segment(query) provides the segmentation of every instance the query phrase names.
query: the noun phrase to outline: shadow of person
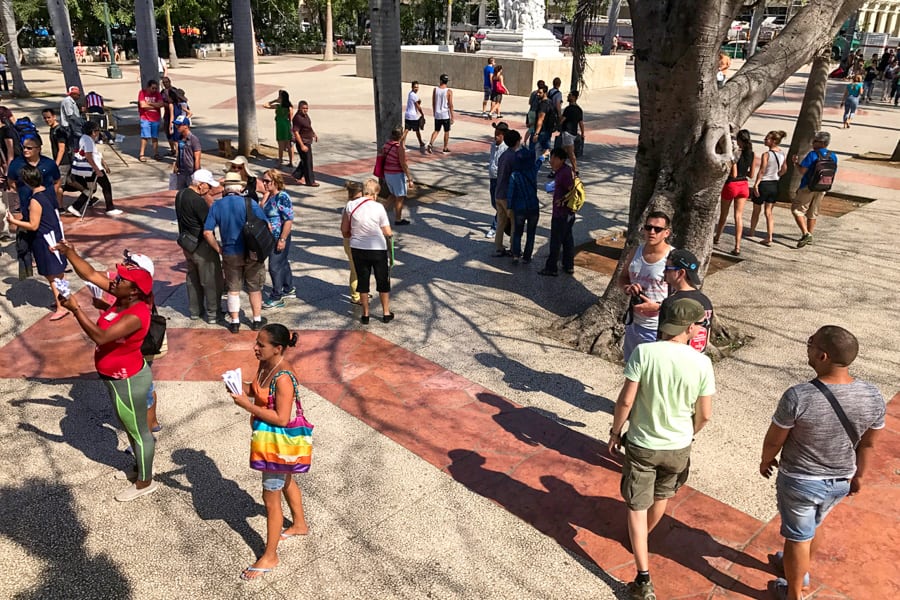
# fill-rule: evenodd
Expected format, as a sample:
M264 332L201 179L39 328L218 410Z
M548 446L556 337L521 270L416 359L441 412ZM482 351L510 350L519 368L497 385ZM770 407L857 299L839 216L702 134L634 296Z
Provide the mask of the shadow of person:
M577 379L558 373L538 371L520 362L505 356L488 353L479 353L474 356L480 363L488 367L497 369L503 373L503 381L513 389L529 392L543 392L588 412L596 412L600 411L613 414L614 402L602 396L591 393L585 385Z
M496 423L520 441L531 446L541 446L590 464L607 467L612 470L620 470L619 466L611 460L605 452L605 446L595 439L573 430L557 421L545 411L537 411L530 408L519 407L504 398L492 393L481 392L475 395L480 402L496 408L500 411L492 416Z
M266 514L263 505L235 482L224 477L215 463L204 451L189 449L178 449L172 455L172 461L183 467L170 471L156 474L155 479L169 487L190 493L195 510L202 520L222 520L239 535L258 557L265 551L265 543L261 535L247 522L250 517ZM176 478L182 475L186 476L187 484L183 483Z
M627 508L621 500L605 496L583 495L572 483L551 475L540 476L539 480L544 489L536 489L504 473L483 468L487 460L478 453L463 449L453 449L447 455L453 462L446 468L452 477L476 493L492 500L553 539L575 556L582 558L602 570L606 559L615 562L604 566L608 568L622 565L621 559L607 559L616 552L614 548L598 546L590 534L609 540L627 552L631 553L627 527ZM768 572L768 565L714 539L709 533L666 515L649 538L651 555L662 556L701 576L711 583L710 590L715 585L752 598L764 598L767 590L756 590L713 565L732 562L746 567ZM612 588L620 585L604 572L602 576Z
M102 384L96 381L92 382L76 382L76 387L81 386L80 392L73 387L72 398L56 394L48 398L22 399L10 401L10 406L19 407L33 405L64 409L66 414L59 420L60 435L45 431L28 422L20 421L18 425L19 430L31 433L53 443L64 443L81 452L87 458L95 462L117 469L125 469L134 462L122 452L117 451L119 440L116 431L118 425L110 407L101 408L99 412L76 399L84 393L86 387L95 388L102 398L108 399L107 391L99 389Z
M34 579L34 587L4 596L16 600L34 600L50 598L130 598L133 592L131 584L113 560L105 553L89 555L83 543L88 534L75 511L75 502L68 488L51 480L28 479L19 487L0 487L0 534L17 544L31 557L41 564L42 571Z

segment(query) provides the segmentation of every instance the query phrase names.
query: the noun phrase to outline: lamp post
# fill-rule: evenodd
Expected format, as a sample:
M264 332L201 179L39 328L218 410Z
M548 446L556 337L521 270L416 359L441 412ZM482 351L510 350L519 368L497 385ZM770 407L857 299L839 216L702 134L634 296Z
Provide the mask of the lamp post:
M108 46L107 46L110 58L110 63L107 69L108 78L113 79L122 79L123 76L120 68L116 62L115 56L116 54L111 35L110 20L108 5L108 3L104 0L103 4L104 12L104 17L107 39Z

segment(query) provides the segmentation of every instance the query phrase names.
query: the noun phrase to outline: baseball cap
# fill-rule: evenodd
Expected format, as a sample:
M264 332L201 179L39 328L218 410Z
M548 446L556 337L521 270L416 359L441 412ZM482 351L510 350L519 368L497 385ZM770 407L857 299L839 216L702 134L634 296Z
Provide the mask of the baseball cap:
M446 74L441 74L440 77L440 82L443 83L448 83L450 79L448 75Z
M698 272L699 266L699 262L695 255L689 251L684 249L677 249L670 252L668 258L674 266L685 270L688 282L694 287L698 287L701 284Z
M666 304L664 314L660 314L660 322L659 329L661 332L671 336L676 336L686 331L691 325L700 321L705 315L705 310L701 304L695 300L688 298L680 298Z
M190 118L185 115L180 115L174 119L174 123L175 127L184 125L187 126L191 126L191 122Z
M126 264L132 264L146 270L152 277L155 274L154 263L147 255L137 253L133 253L127 249L123 252Z
M219 187L219 182L215 180L213 174L207 169L199 169L193 173L192 177L193 183L204 183L212 187Z
M509 130L509 125L505 122L502 121L497 123L492 123L492 127L497 131L504 131Z
M72 93L79 93L80 95L81 89L77 86L70 86L67 91L67 93L71 94Z
M148 294L152 293L153 281L152 275L145 269L135 264L130 263L117 264L117 273L122 279L127 280L135 284L144 294Z

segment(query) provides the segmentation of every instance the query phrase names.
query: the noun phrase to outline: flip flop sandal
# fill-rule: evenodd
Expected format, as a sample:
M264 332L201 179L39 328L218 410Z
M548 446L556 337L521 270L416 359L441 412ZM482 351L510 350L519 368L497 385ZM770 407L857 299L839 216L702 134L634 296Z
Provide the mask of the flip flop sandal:
M264 574L271 572L274 569L268 568L259 568L251 566L245 569L241 574L240 577L242 580L249 581L255 579ZM254 572L259 574L251 577L246 574Z
M72 314L68 311L63 311L61 312L57 312L52 315L49 320L52 322L55 321L59 321L61 320L70 314Z
M147 158L144 156L139 156L138 159L139 161L144 163L147 162Z

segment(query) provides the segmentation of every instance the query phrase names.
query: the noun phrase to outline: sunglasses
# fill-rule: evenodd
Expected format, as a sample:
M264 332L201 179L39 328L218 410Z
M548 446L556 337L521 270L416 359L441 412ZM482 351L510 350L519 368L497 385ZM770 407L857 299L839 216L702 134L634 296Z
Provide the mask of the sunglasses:
M242 165L236 164L232 164L230 168L232 170L242 170Z
M645 232L646 231L649 232L660 233L668 229L668 227L662 227L645 224L643 228Z
M681 270L684 268L678 266L672 265L666 265L663 270L670 271L676 271Z
M34 150L38 148L38 146L23 146L23 149L28 150Z

